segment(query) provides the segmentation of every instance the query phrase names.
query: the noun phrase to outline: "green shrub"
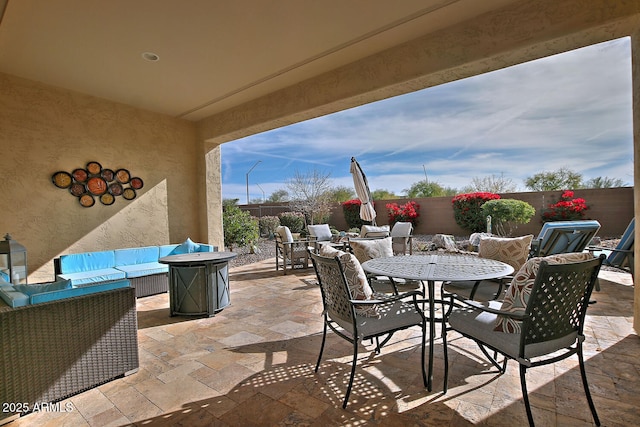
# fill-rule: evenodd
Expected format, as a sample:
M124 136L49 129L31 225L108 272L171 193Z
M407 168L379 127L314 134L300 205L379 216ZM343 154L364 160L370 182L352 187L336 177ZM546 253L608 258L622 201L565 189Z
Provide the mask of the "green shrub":
M529 222L536 212L534 207L528 203L520 200L510 199L499 199L495 200L489 200L482 205L481 209L483 217L491 216L492 226L495 233L501 236L511 236L519 224L525 224Z
M487 192L477 192L457 195L452 200L455 222L462 228L472 233L486 231L486 216L482 214L481 208L484 203L490 200L500 199L500 195Z
M264 216L259 219L259 225L260 235L263 236L272 237L275 232L276 228L281 225L280 220L277 216Z
M369 221L363 221L360 216L360 212L361 202L359 199L353 199L342 203L343 212L346 224L348 228L356 228L360 229L364 224L369 225L372 223Z
M305 228L305 219L303 214L299 212L284 212L279 215L280 223L282 226L286 226L290 229L291 233L301 233Z
M249 212L243 211L236 205L229 204L224 206L223 215L224 244L231 252L235 246L241 247L248 246L254 247L259 237L259 227L257 218L251 216Z

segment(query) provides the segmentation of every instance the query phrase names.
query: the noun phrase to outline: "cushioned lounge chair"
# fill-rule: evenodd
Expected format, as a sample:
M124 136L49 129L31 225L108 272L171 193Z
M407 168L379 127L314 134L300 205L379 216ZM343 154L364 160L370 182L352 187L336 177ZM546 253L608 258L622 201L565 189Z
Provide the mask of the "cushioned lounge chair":
M531 248L530 257L534 257L545 256L564 253L579 252L584 251L600 228L600 223L595 220L578 220L574 221L566 221L546 222L543 226L538 236L531 244Z
M602 253L608 256L602 264L626 270L628 270L634 277L634 251L635 229L635 218L633 218L623 234L617 246L614 249L595 246L591 246L587 248L590 252L594 252L595 254Z
M297 267L304 268L309 268L309 260L307 246L309 242L307 240L295 241L294 240L289 228L285 226L280 226L276 228L275 236L276 246L276 271L278 271L281 266L285 275L287 274L287 268L292 269Z

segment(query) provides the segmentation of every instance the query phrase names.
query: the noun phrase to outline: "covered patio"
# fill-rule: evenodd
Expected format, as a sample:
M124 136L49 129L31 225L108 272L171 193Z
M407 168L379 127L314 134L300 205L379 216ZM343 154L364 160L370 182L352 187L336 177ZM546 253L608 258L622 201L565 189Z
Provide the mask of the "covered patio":
M391 342L376 357L370 344L361 354L349 408L342 410L341 404L349 372L351 353L350 344L330 334L324 360L318 373L313 372L320 345L322 325L320 292L312 269L298 270L285 276L275 271L273 258L261 262L231 269L231 305L211 318L169 317L168 293L138 299L140 370L136 374L116 380L62 401L61 406L72 403L73 411L32 413L13 422L11 426L52 425L238 425L248 426L279 425L418 425L456 426L478 424L492 426L526 425L526 418L519 382L517 364L511 362L505 375L499 376L471 341L456 336L450 343L451 368L448 394L442 395L443 366L441 341L436 339L434 389L428 393L424 388L420 374L420 330L410 329L396 334ZM630 274L607 269L600 272L601 291L593 294L598 303L590 305L587 314L585 350L586 364L593 397L604 426L640 425L639 403L640 375L640 342L633 331L633 289ZM535 422L539 425L593 425L580 381L577 359L573 357L556 364L533 369L528 378Z

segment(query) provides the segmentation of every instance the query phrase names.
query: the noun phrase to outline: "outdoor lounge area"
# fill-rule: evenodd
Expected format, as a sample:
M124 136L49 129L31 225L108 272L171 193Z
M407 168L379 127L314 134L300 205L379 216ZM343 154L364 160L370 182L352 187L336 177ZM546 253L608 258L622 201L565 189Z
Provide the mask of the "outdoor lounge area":
M420 372L420 330L413 328L398 332L377 356L368 342L360 352L353 389L347 410L341 408L351 363L351 347L330 332L319 372L313 373L322 337L321 295L312 269L297 270L284 276L273 268L273 258L260 262L230 269L232 304L211 318L169 317L168 293L137 299L140 371L77 395L60 403L73 405L70 411L31 413L11 423L11 427L41 425L293 425L424 425L451 426L474 425L503 426L526 425L526 416L519 383L517 364L510 361L505 374L500 376L471 341L449 332L449 391L442 395L443 377L442 340L435 340L434 391L426 392ZM592 295L598 301L587 310L585 351L586 367L594 402L604 426L640 425L638 392L640 388L640 341L632 330L633 292L630 274L605 268L600 273L600 291ZM580 380L577 360L571 357L559 363L532 369L528 377L530 397L536 425L593 425Z

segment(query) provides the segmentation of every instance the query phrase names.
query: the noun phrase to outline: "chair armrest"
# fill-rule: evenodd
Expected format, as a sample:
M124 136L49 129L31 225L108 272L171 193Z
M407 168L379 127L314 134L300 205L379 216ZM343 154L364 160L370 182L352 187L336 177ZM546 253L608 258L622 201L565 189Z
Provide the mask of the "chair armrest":
M406 298L411 297L415 298L423 295L418 291L409 291L404 293L396 295L392 295L383 299L358 300L349 300L354 305L361 305L378 304L382 304L395 302Z
M491 308L480 303L476 301L470 300L462 300L463 303L473 308L486 312L511 318L515 320L524 320L530 317L528 314L518 314L506 311L499 310Z

